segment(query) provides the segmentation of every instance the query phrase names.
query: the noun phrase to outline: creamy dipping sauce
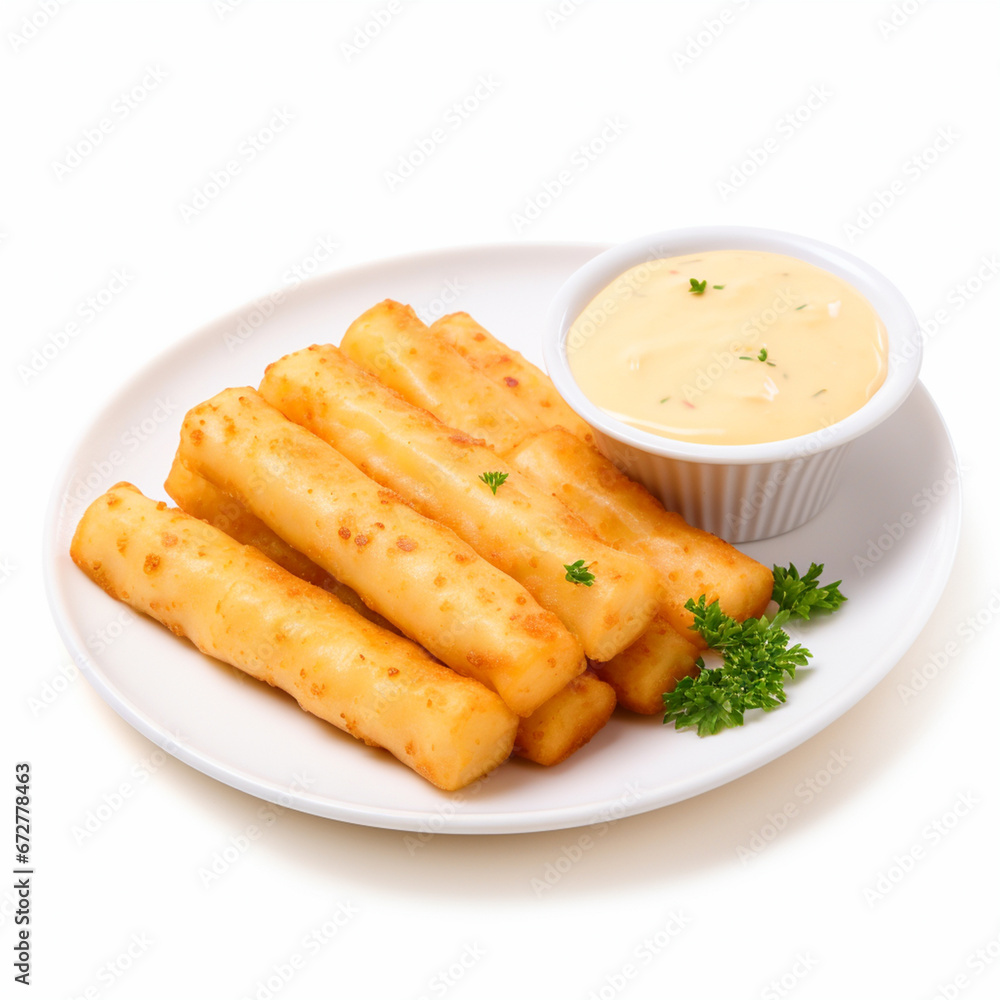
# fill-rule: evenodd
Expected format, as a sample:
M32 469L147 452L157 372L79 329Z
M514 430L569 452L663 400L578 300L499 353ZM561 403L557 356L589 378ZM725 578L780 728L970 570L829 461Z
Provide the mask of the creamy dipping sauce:
M748 444L781 440L813 432L840 420L861 407L883 383L887 368L887 338L884 324L864 296L840 277L796 258L768 252L726 249L646 262L625 272L602 290L572 324L566 340L570 369L583 392L597 405L626 424L670 438L699 443Z

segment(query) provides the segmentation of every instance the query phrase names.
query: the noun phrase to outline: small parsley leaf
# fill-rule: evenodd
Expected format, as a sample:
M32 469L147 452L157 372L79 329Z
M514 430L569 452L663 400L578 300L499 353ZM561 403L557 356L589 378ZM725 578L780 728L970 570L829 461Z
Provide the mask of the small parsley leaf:
M689 292L698 295L704 294L707 286L707 279L699 280L692 278L689 279L690 285Z
M755 358L748 356L739 356L738 360L756 360L765 363L769 366L776 367L776 364L768 359L768 352L766 347L763 347Z
M575 584L581 584L589 587L592 586L596 578L594 574L590 573L588 567L584 564L584 560L581 559L571 564L564 564L563 568L567 571L565 578L568 581Z
M498 487L502 485L507 479L510 473L498 472L486 472L477 477L491 488L493 494L496 495Z

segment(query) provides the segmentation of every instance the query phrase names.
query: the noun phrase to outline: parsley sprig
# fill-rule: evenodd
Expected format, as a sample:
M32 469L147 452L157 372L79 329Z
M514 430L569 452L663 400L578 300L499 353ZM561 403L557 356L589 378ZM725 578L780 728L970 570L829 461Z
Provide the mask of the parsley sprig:
M821 585L818 579L824 568L824 564L811 563L809 570L801 577L794 564L790 563L787 568L773 566L774 584L772 598L778 605L781 610L787 610L793 618L809 619L811 610L835 611L848 599L839 591L840 580L828 585Z
M663 695L665 712L664 723L674 722L676 729L695 727L699 736L713 735L723 729L743 725L745 711L757 708L770 711L785 702L784 676L794 677L796 667L805 665L812 654L799 644L788 648L789 636L781 627L791 616L787 611L779 612L773 619L751 618L739 623L721 611L717 600L708 606L703 594L697 603L690 599L685 607L694 614L694 628L701 633L709 647L723 655L722 666L706 670L703 659L698 660L699 674L682 679L673 690Z
M495 471L490 472L485 472L478 477L482 481L491 489L493 494L496 495L498 487L502 485L507 479L510 473Z
M786 701L784 686L786 676L793 679L797 667L805 666L813 654L799 643L789 647L790 637L782 626L793 618L809 620L812 611L835 611L847 599L839 590L840 581L822 586L818 579L824 565L813 563L805 574L800 575L793 563L786 568L775 566L772 598L780 607L773 618L749 618L740 622L725 614L717 601L707 604L705 595L684 605L693 615L693 629L700 633L709 647L722 655L722 666L708 670L702 658L697 660L698 674L681 679L672 691L663 694L665 724L673 722L676 728L696 728L699 737L714 734L724 729L743 725L745 712L757 708L770 711Z
M583 558L571 564L563 564L566 571L565 579L570 582L576 584L581 584L589 587L592 586L596 578L594 574L590 573L588 568L585 564Z

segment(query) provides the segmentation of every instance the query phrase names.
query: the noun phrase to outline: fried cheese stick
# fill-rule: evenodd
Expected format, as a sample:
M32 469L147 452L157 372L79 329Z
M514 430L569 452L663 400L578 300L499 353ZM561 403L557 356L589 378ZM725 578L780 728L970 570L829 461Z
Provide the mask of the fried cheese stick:
M358 594L291 546L236 500L185 466L176 455L163 488L181 510L213 525L243 544L252 545L279 565L305 581L328 591L360 614L381 627L396 631L395 627L378 613L367 607Z
M133 485L121 482L91 504L83 516L72 540L71 553L76 564L111 596L160 621L176 634L187 637L198 649L292 695L302 708L369 744L382 747L441 789L456 790L489 772L510 754L518 719L492 690L435 662L417 645L368 621L327 592L297 578L250 546L242 545L212 525L144 497Z
M561 425L588 444L594 444L593 431L568 405L559 394L547 375L517 352L492 335L467 313L459 312L441 317L431 325L430 330L459 353L474 367L534 410L536 417L548 427Z

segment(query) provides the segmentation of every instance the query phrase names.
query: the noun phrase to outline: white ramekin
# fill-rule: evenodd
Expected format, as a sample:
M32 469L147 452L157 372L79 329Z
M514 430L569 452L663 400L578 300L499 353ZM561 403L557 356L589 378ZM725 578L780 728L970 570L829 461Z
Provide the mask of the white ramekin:
M766 229L726 226L714 226L667 230L627 242L597 256L573 274L556 294L546 322L544 350L547 369L558 391L577 414L594 428L599 449L627 474L645 486L689 522L735 543L756 540L788 532L816 516L827 505L836 487L847 445L885 420L902 404L916 383L922 356L922 340L917 319L904 297L886 278L850 253L807 237ZM748 445L712 445L673 440L623 424L588 399L572 376L567 353L568 329L593 298L617 277L638 264L691 253L728 249L760 250L797 257L842 277L864 294L885 324L888 337L888 370L884 383L864 406L842 420L813 433L779 441Z

